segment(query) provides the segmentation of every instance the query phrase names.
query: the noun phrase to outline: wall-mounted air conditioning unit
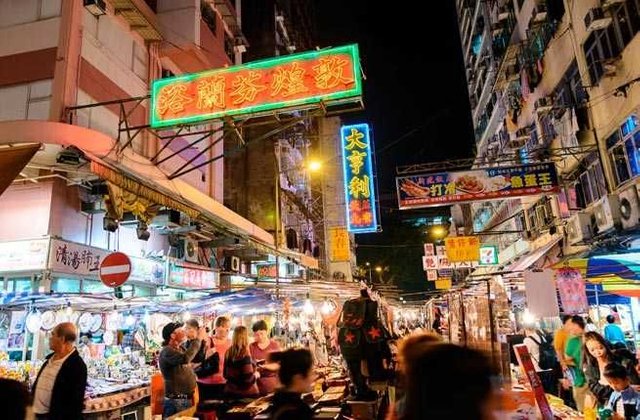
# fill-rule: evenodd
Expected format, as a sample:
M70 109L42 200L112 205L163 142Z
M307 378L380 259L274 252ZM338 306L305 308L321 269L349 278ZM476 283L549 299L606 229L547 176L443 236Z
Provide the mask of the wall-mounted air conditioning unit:
M545 96L540 98L535 101L534 106L535 110L540 113L543 112L547 112L552 110L553 106L553 98L549 96Z
M610 231L620 224L620 213L619 208L620 208L618 196L614 194L610 194L603 197L594 204L593 211L597 230L594 234L601 234Z
M516 130L515 137L511 137L507 146L513 149L518 149L524 147L524 146L530 138L530 129L527 127Z
M636 227L640 222L640 210L639 205L640 203L638 197L637 188L635 185L620 192L618 196L619 202L620 221L623 229L631 229Z
M578 244L592 237L591 220L591 214L584 212L579 212L568 219L565 229L569 244L574 245Z
M184 257L185 261L196 263L200 262L198 261L198 242L190 238L185 237L183 241L184 247Z
M609 16L605 16L604 10L600 7L597 7L590 9L584 18L585 27L588 32L605 29L612 23L612 18Z

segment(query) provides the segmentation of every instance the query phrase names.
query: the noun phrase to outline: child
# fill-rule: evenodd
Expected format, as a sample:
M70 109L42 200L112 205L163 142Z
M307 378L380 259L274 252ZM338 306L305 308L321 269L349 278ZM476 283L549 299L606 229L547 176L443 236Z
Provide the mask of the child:
M603 375L610 385L614 392L610 396L607 406L614 414L614 419L626 420L631 419L631 420L640 419L640 394L631 387L627 371L620 363L610 363L605 366Z

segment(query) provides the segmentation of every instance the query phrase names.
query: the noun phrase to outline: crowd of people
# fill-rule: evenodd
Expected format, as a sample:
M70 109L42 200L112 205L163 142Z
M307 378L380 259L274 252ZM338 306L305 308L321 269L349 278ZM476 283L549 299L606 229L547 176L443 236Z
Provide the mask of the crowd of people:
M614 316L607 316L607 324L601 333L586 319L578 315L567 315L562 317L562 327L558 329L552 337L534 325L530 325L525 328L526 339L522 342L527 346L536 370L546 393L562 397L567 405L574 407L581 412L592 410L603 412L609 410L613 418L628 419L640 415L640 370L640 364L634 352L627 347L624 335Z

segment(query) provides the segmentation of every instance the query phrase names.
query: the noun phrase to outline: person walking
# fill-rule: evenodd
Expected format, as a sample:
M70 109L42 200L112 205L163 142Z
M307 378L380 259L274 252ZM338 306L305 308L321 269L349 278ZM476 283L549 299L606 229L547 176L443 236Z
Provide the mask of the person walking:
M582 358L583 338L585 326L585 320L580 316L576 315L571 317L569 324L569 328L570 336L566 343L565 352L565 361L572 378L572 389L573 395L578 411L584 412L585 399L588 389L585 376L582 367Z
M269 339L267 323L263 320L259 320L253 324L252 329L254 336L254 341L249 346L252 359L256 362L259 376L257 380L257 384L261 395L266 395L274 391L278 383L276 374L278 366L274 364L267 363L270 353L280 351L280 347L276 341Z
M533 325L527 325L525 328L525 337L523 341L527 348L531 356L534 367L542 383L542 385L546 393L554 395L558 395L558 379L556 374L556 370L558 363L552 343L547 339L546 335Z
M283 387L276 391L273 397L273 402L271 420L311 420L313 417L313 411L301 398L303 393L307 393L311 391L311 387L314 380L314 375L312 370L313 360L311 352L306 349L289 349L282 352L274 352L269 355L269 362L279 364L278 377Z
M87 381L87 367L77 350L74 344L78 336L77 330L74 324L68 322L58 324L51 332L49 339L49 347L54 352L48 355L36 378L33 388L33 410L36 419L55 420L81 420L83 415L85 392Z
M201 327L196 338L191 341L189 347L184 350L180 347L186 338L186 334L181 323L171 322L163 327L162 334L164 342L159 358L159 366L164 380L165 394L163 418L168 417L187 409L193 405L193 398L196 387L196 376L190 364L200 349L202 342L206 336L205 330Z

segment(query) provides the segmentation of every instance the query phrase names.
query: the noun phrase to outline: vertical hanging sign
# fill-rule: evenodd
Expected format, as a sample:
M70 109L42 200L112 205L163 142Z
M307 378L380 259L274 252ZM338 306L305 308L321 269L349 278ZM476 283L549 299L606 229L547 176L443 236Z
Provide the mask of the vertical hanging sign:
M376 232L378 230L373 168L372 161L372 147L368 123L341 126L341 138L344 178L344 185L346 202L347 224L349 232L358 233Z

